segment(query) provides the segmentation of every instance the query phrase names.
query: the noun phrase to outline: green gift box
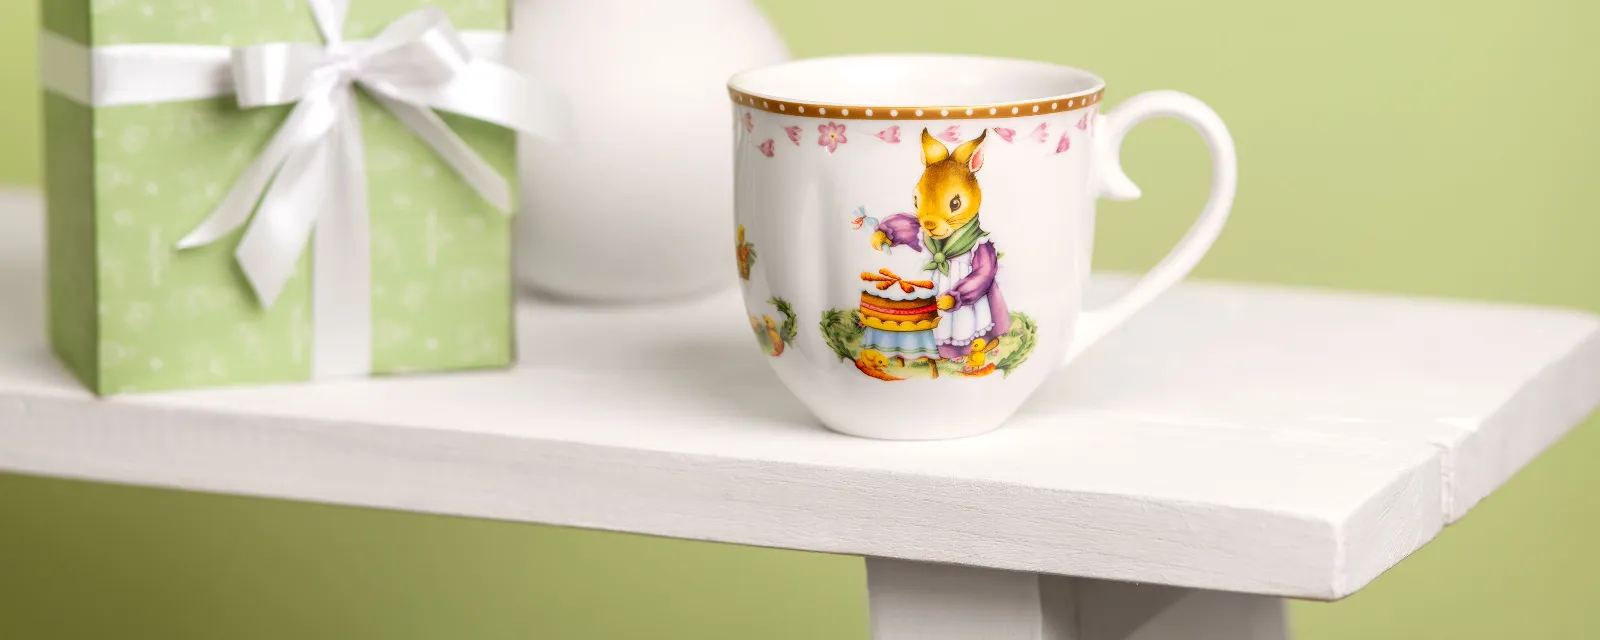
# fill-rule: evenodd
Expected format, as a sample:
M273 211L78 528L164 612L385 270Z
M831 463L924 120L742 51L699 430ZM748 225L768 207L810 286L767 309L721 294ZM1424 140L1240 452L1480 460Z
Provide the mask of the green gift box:
M305 380L332 376L491 368L511 364L514 351L509 217L516 134L502 119L463 116L461 108L410 108L364 82L354 91L347 80L360 63L351 47L390 39L387 62L369 65L397 94L457 71L458 47L443 46L425 18L445 19L462 41L507 30L508 0L49 0L41 2L50 332L56 354L97 394ZM258 167L280 134L306 153ZM440 142L419 134L429 120L456 138L455 160ZM235 226L216 225L228 200L242 217ZM266 66L240 72L252 45ZM331 130L313 146L284 129L316 133ZM269 181L258 191L242 185L253 171ZM251 73L283 86L248 86ZM482 185L500 179L501 203ZM309 75L285 84L278 76L298 70ZM481 178L475 183L461 167L475 162ZM442 100L484 103L481 93ZM183 244L209 224L212 236ZM296 110L313 98L322 102L300 116ZM306 72L307 59L322 65Z

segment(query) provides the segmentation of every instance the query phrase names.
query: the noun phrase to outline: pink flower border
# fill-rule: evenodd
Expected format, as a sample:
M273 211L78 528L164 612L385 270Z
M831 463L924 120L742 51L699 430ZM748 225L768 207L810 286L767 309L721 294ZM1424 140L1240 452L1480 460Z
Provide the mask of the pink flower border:
M1054 154L1067 153L1072 147L1071 130L1076 129L1092 137L1097 133L1098 105L1094 105L1075 122L1063 125L1062 132L1055 136L1049 121L1042 121L1026 134L1008 127L992 127L988 129L1007 144L1030 141L1045 145L1054 142ZM753 111L741 110L735 117L735 128L765 157L776 157L778 137L764 138L754 135L761 125L755 121ZM826 149L830 154L837 153L841 146L850 143L846 124L831 120L817 126L818 136L817 145ZM898 144L902 141L900 125L892 125L875 132L865 133L887 144ZM931 133L934 137L948 143L962 142L961 125L955 124ZM795 125L779 126L784 138L796 146L801 146L802 127Z

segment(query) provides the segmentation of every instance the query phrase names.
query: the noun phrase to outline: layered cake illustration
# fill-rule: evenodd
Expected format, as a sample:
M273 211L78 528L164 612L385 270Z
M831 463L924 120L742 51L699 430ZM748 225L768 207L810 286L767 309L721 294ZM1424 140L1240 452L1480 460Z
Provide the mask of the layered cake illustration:
M933 282L926 280L906 280L888 269L881 269L876 273L862 272L861 277L864 284L860 297L859 314L861 325L865 328L860 349L876 351L886 357L905 362L919 359L936 360L940 357L933 329L940 323Z

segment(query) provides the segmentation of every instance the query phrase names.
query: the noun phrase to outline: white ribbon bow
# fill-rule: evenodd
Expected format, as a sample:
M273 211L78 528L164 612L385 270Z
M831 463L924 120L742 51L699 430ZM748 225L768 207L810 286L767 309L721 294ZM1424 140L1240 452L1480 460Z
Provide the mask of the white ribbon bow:
M441 10L426 7L399 18L372 41L344 42L342 35L349 0L308 0L326 44L273 43L232 50L232 86L241 108L296 104L285 122L208 218L178 243L180 249L208 245L249 223L236 252L237 261L263 306L271 306L283 289L313 232L313 377L357 375L371 371L371 282L367 190L361 129L353 86L358 85L426 142L487 201L506 214L513 207L507 181L449 128L433 109L451 112L552 139L562 133L565 114L559 98L510 69L475 56ZM212 49L179 45L138 45L97 57L96 61L136 77L143 64L158 69L200 69ZM159 88L120 91L108 86L126 78L122 73L109 80L97 73L87 91L91 100L120 103L187 99L187 95L162 96ZM224 84L219 77L189 74L173 92L197 95Z

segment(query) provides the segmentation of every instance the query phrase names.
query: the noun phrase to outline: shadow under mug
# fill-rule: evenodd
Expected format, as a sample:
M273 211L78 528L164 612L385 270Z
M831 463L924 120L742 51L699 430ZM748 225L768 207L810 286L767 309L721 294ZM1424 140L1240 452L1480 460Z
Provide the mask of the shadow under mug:
M1143 93L1102 114L1103 81L1090 72L1041 62L976 56L895 54L806 59L742 72L728 82L734 117L736 258L752 333L780 379L829 429L869 438L919 440L965 437L991 431L1006 421L1049 375L1186 276L1209 249L1226 221L1237 186L1236 152L1227 128L1213 111L1194 97L1167 91ZM1093 247L1096 199L1137 199L1139 190L1120 169L1119 148L1129 128L1154 117L1175 117L1198 129L1213 159L1211 194L1193 227L1170 254L1120 298L1099 309L1083 309Z

